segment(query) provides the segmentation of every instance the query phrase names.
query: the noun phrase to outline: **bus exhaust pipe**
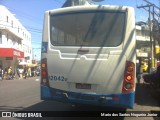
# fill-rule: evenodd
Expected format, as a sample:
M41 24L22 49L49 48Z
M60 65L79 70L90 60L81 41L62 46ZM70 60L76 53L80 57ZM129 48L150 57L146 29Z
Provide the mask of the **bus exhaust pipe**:
M66 93L61 94L63 95L63 97L68 99L68 94Z
M105 99L105 97L101 97L97 100L101 103L104 103Z

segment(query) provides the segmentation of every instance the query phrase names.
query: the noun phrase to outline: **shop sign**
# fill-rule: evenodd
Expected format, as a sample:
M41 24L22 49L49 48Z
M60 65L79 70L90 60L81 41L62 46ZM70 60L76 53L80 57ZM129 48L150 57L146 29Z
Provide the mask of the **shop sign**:
M3 57L11 57L24 58L24 52L17 50L16 50L12 48L0 48L0 56Z
M19 51L17 51L13 50L13 55L16 56L20 57L21 55Z
M137 57L148 57L148 53L141 52L137 52Z

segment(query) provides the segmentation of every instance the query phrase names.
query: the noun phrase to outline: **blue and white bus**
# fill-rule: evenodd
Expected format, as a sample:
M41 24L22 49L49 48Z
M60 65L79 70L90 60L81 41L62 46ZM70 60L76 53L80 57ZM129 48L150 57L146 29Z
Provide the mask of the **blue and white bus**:
M75 6L46 11L44 18L44 24L42 42L41 75L41 100L52 100L71 103L75 104L78 103L102 106L107 106L123 108L133 108L134 104L135 94L135 84L136 80L135 71L136 70L135 66L136 60L135 47L136 43L135 34L135 18L134 9L131 7L122 6L98 5L89 5L85 6Z

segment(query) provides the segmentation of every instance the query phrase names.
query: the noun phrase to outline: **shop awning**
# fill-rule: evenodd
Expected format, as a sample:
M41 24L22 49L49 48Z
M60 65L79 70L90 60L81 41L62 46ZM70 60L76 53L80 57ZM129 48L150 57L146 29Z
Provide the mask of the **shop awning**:
M0 57L11 57L24 58L24 52L11 48L0 48Z

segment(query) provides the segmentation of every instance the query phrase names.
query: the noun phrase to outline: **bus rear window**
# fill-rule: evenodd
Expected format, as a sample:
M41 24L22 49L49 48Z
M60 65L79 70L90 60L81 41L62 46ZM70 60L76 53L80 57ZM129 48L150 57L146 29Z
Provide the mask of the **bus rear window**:
M125 12L100 11L96 12L94 11L90 11L92 12L83 12L67 13L63 14L55 15L54 14L50 16L50 36L52 45L57 46L82 46L101 47L101 46L108 47L115 47L121 44L122 43L123 35L125 27Z

